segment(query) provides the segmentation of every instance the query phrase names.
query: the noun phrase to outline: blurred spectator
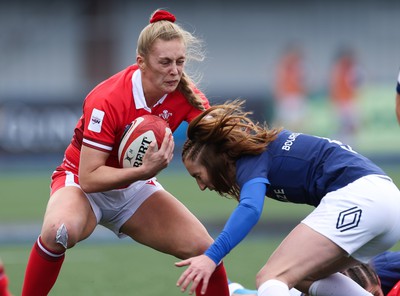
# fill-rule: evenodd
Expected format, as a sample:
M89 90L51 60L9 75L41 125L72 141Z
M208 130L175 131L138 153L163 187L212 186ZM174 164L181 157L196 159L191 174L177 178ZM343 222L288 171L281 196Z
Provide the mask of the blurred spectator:
M361 81L361 76L356 59L355 52L352 50L347 48L340 50L333 63L330 76L330 98L336 113L336 118L338 121L338 128L337 135L335 137L348 144L354 143L354 139L359 127L359 113L357 105L357 99L358 91Z
M0 296L12 296L8 289L8 278L5 272L4 265L0 258Z
M286 48L277 64L276 73L275 89L274 91L276 111L275 112L275 125L284 127L291 130L301 130L305 120L307 111L306 104L306 99L307 93L305 85L305 80L304 65L303 61L304 57L302 50L298 45L291 45Z

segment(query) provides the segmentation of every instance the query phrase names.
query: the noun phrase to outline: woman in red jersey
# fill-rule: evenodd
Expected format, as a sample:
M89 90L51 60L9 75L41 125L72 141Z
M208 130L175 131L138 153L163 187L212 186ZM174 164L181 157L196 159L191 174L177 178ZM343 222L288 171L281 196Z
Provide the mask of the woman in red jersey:
M130 66L101 83L89 93L84 102L83 113L76 126L71 143L66 149L63 162L53 173L51 185L51 196L48 203L41 232L32 249L27 266L22 293L23 296L38 296L47 295L56 281L64 259L66 250L90 236L99 223L114 232L119 238L128 236L138 242L161 252L181 258L187 258L201 254L210 246L213 240L199 220L183 205L157 182L155 176L168 165L173 156L174 143L172 135L166 135L160 149L157 152L151 144L141 166L136 168L121 168L118 163L117 154L119 143L126 126L139 116L152 113L165 119L173 132L184 121L189 122L209 106L208 100L195 86L184 70L187 60L194 58L200 60L204 57L198 39L175 23L175 16L164 10L157 10L151 15L150 22L142 31L138 38L136 64ZM224 267L221 263L211 278L205 296L229 296L227 279ZM196 293L200 295L200 287Z

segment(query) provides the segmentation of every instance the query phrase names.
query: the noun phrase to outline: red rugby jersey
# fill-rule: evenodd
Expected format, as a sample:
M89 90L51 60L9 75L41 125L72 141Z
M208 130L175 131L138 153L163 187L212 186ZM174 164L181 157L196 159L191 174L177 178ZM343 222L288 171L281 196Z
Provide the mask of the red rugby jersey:
M182 93L175 91L163 97L151 108L146 105L141 82L141 74L136 64L130 66L101 83L92 90L85 99L83 106L83 114L76 125L71 143L66 150L63 164L64 168L72 171L77 174L79 166L80 150L82 145L110 153L106 165L114 167L119 167L117 156L119 143L126 126L139 116L150 113L159 116L168 122L172 131L175 131L183 121L189 122L202 112L191 105L190 105ZM193 88L195 92L200 94L204 101L204 106L208 109L209 103L205 95L196 88Z

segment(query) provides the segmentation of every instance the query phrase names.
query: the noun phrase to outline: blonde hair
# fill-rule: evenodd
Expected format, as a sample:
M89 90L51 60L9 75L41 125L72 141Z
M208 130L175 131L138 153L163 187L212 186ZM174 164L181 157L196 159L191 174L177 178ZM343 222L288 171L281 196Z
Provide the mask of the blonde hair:
M238 200L240 194L238 185L236 181L236 169L235 164L236 160L245 155L256 155L260 154L266 150L269 143L273 141L277 138L280 129L268 129L266 123L262 124L253 122L249 117L252 113L243 110L244 101L234 100L234 101L223 104L213 106L194 119L189 125L187 133L188 138L184 144L182 154L182 161L188 160L197 161L206 168L213 186L218 193L224 196L228 195L232 196Z
M195 61L203 61L205 57L205 53L203 50L203 42L192 34L184 29L179 25L169 20L160 20L148 24L141 32L138 39L136 52L145 58L148 56L155 41L159 39L166 41L175 39L179 39L183 41L186 48L186 62ZM183 72L181 80L178 86L178 90L185 96L189 103L198 109L205 110L202 98L196 93L193 90L194 83L187 73ZM154 11L150 17L150 21L156 13L160 11L159 9Z

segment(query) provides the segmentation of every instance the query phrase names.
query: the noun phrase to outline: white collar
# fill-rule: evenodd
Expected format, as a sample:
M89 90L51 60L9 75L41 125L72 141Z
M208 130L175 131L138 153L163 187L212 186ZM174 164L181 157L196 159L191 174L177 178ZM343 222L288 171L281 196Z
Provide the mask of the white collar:
M151 108L147 106L146 100L145 98L142 84L141 73L140 69L139 69L133 73L131 81L132 81L132 88L133 96L136 108L137 109L144 109L149 112L151 112ZM163 102L167 96L167 94L165 94L161 99L157 101L157 102L153 107L159 104L163 103Z

